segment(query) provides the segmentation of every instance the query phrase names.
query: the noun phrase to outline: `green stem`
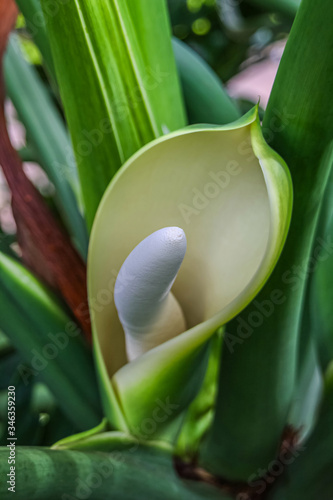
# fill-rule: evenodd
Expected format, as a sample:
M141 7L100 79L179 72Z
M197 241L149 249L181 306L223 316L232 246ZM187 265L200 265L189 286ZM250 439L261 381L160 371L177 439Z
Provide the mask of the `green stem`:
M172 41L178 71L182 87L188 118L190 124L200 123L219 124L226 124L234 121L240 118L240 113L235 102L229 96L224 88L222 83L218 77L206 62L193 50L184 43L174 37Z
M259 469L265 469L276 455L293 394L297 367L298 336L307 274L307 265L313 242L320 206L331 165L321 159L333 136L333 111L331 107L333 87L333 45L332 41L333 7L331 0L322 0L320 8L311 0L304 0L296 17L278 72L266 112L263 125L266 137L272 146L286 161L291 171L294 188L294 205L291 227L283 253L269 281L253 303L244 310L241 315L228 325L221 365L219 393L214 424L203 449L203 461L210 469L231 479L248 480L251 476L259 474Z
M316 498L323 500L332 500L333 482L332 468L333 466L333 428L332 424L333 416L333 364L327 371L325 392L315 430L307 442L294 452L293 458L289 460L288 468L285 474L281 476L269 500L293 500L297 499L308 500L312 500Z

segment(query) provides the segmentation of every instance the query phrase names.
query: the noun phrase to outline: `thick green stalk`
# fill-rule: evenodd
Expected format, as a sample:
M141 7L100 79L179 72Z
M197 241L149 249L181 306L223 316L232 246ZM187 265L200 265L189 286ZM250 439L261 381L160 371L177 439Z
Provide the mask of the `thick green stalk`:
M88 227L91 227L100 199L114 174L128 158L145 144L164 133L184 126L185 122L183 105L171 43L167 9L165 0L148 1L144 0L97 0L93 2L86 0L77 0L70 2L54 0L55 16L48 7L48 0L41 0L61 94L71 134L79 172Z
M7 93L12 100L28 134L28 139L33 145L38 155L38 160L55 186L56 190L56 202L61 215L81 254L85 255L87 250L87 232L85 223L78 207L81 196L74 156L69 137L58 111L49 94L33 68L23 59L17 40L11 36L8 44L4 62L4 73Z
M331 105L333 93L333 45L332 41L333 7L331 0L323 0L320 8L311 0L304 0L296 17L278 72L263 123L266 137L272 146L286 161L292 174L295 198L291 227L283 253L269 281L254 301L227 328L221 366L219 393L214 424L203 449L203 461L210 469L231 479L247 480L251 476L259 473L259 468L265 468L276 455L294 390L297 363L298 335L305 289L307 263L312 247L320 205L331 165L321 161L325 150L333 136L333 110Z
M288 417L288 423L293 427L300 430L300 436L307 435L312 428L317 416L318 408L321 400L322 392L322 375L318 357L316 341L311 326L311 313L309 305L309 288L308 283L306 297L304 304L301 325L299 331L298 356L296 379L294 392Z
M306 273L307 277L306 290L299 333L297 379L289 422L296 427L302 427L302 433L306 432L312 424L313 420L317 413L317 408L321 393L321 371L325 371L329 363L333 358L333 340L332 331L333 323L332 310L333 288L333 264L332 260L333 249L331 238L333 234L333 200L332 196L333 182L333 142L332 140L322 156L323 169L331 169L330 175L322 202L316 232Z
M333 363L327 371L326 378L325 391L321 409L318 418L315 430L308 440L299 449L295 451L293 457L288 457L288 463L284 474L280 476L279 481L268 500L295 500L297 499L308 500L318 499L323 500L331 500L333 489L333 477L332 473L333 465L333 428L332 424L333 418Z
M324 241L328 244L329 252L322 253L316 260L316 265L313 273L311 277L308 296L309 300L307 306L310 312L311 328L311 332L317 344L319 357L323 370L325 370L330 362L333 358L333 312L332 308L333 292L333 247L332 243L333 235L333 170L332 170L322 207L316 241ZM327 152L327 160L333 164L333 140Z
M152 449L139 448L135 447L127 451L110 448L110 453L49 450L45 448L29 448L17 447L16 452L16 490L14 496L16 500L76 500L82 498L93 500L119 499L124 500L152 499L157 500L232 500L212 486L203 483L185 481L178 477L173 468L172 457L168 454L161 453ZM13 493L7 489L6 479L9 472L8 458L9 454L9 448L1 447L0 452L0 474L3 479L0 485L1 500L9 500L13 498Z

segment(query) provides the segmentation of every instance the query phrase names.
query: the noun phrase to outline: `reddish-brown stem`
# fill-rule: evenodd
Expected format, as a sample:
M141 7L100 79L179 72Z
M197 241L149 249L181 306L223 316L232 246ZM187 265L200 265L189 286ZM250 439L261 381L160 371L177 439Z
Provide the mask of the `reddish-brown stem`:
M86 265L71 243L70 238L63 231L37 190L25 175L20 158L11 143L7 130L4 109L5 93L1 67L0 74L0 162L12 195L12 206L18 232L18 239L22 252L23 259L27 266L48 284L58 290L74 314L87 338L91 340L91 329L90 320L87 310ZM0 0L0 55L1 61L5 49L8 36L17 16L17 10L14 2Z

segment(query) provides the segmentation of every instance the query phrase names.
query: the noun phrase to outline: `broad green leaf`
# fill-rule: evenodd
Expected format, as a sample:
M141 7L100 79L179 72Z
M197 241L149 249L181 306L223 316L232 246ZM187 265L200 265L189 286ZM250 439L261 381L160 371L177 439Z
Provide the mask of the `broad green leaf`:
M92 500L120 499L125 500L135 500L147 498L162 500L228 500L232 498L214 486L197 481L185 481L174 471L172 456L168 453L143 447L127 451L119 449L116 442L114 448L110 447L110 453L55 450L43 448L16 447L16 490L15 494L7 490L7 483L3 480L0 485L0 492L2 500L10 500L14 496L16 500L76 500L80 498L88 498ZM8 448L0 447L0 473L2 477L7 477L8 469Z
M100 406L93 365L89 351L81 338L80 331L73 321L65 314L55 299L39 282L35 277L22 266L12 259L0 253L0 294L2 310L0 320L0 327L10 339L30 368L29 371L23 363L18 369L23 382L27 383L33 378L38 377L48 386L66 415L78 428L83 430L97 424L101 417Z
M125 422L133 434L145 439L164 438L174 440L180 426L183 412L194 398L204 378L212 336L216 330L239 312L257 293L269 276L279 256L287 233L291 212L292 193L289 174L283 160L269 148L262 138L256 108L234 124L218 127L190 127L161 138L149 144L128 160L110 184L100 205L93 228L88 260L88 282L90 309L92 317L95 351L106 415L113 426L126 431ZM113 300L113 290L116 276L125 259L137 244L154 231L167 226L176 226L184 228L187 240L187 252L172 290L183 310L187 323L188 330L129 363L125 354L124 335Z
M48 1L42 0L47 30L49 35L57 77L73 143L81 182L86 218L90 229L99 202L110 180L122 164L143 145L166 132L180 128L185 125L183 106L175 63L173 58L166 4L164 0L157 0L152 3L146 0L116 0L98 1L78 0L64 3L60 0L53 2L58 13L54 16L47 7Z
M240 113L235 103L231 100L218 77L203 59L184 43L174 37L173 42L173 47L183 92L189 123L195 124L195 123L226 124L234 121L240 117Z
M185 125L185 118L184 105L181 95L174 54L171 43L171 29L166 0L153 1L147 0L111 0L111 4L115 4L126 28L129 32L133 28L136 36L132 50L132 64L142 65L143 70L141 83L145 89L155 121L157 129L156 137L179 128ZM128 39L132 38L128 35Z
M298 338L305 292L306 272L298 270L307 265L315 234L318 215L330 168L328 162L322 162L322 156L333 136L333 120L326 106L332 101L333 77L333 51L332 38L333 4L330 0L323 0L320 10L312 0L304 0L296 17L275 81L263 122L264 135L275 150L285 159L291 172L295 194L292 220L288 237L280 259L267 284L253 302L227 327L221 365L219 394L214 424L203 452L203 463L212 471L232 480L245 480L259 469L267 466L276 456L294 393L297 368ZM321 51L318 57L318 32L320 36Z
M173 38L172 44L185 102L190 123L205 123L220 124L229 123L239 118L240 114L235 103L231 100L218 77L204 60L193 50L180 40ZM148 58L154 56L156 59L154 64L157 68L165 58L170 58L169 50L165 43L158 42L164 34L158 21L164 14L160 7L159 2L150 3L150 14L156 21L152 26L148 15L142 15L141 4L136 2L131 4L131 14L133 19L140 19L143 29L138 29L142 26L135 21L134 26L137 30L138 39L142 50L142 56L146 58L148 66L153 64ZM51 52L46 32L46 26L39 0L18 0L18 4L25 17L28 27L34 36L35 41L42 53L45 62L52 65ZM159 51L149 52L152 38L159 44ZM159 108L165 113L160 101ZM156 98L161 97L156 92Z
M47 90L33 68L24 60L16 39L12 35L7 47L7 51L4 61L4 70L7 93L12 100L21 119L27 131L29 139L32 143L38 155L38 159L56 188L56 195L57 205L63 219L82 254L86 254L87 248L87 233L84 221L78 207L81 197L76 168L70 141L61 117Z

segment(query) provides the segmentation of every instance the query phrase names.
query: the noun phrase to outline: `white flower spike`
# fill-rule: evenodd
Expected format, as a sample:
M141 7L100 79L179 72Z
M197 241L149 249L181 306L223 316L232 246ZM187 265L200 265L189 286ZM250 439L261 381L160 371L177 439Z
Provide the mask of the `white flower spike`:
M186 252L186 239L184 231L177 227L169 227L158 230L139 243L127 258L121 268L116 281L114 292L114 299L120 321L124 330L126 341L126 349L128 360L132 361L147 351L171 339L186 330L186 324L183 312L177 300L170 290L174 282Z

